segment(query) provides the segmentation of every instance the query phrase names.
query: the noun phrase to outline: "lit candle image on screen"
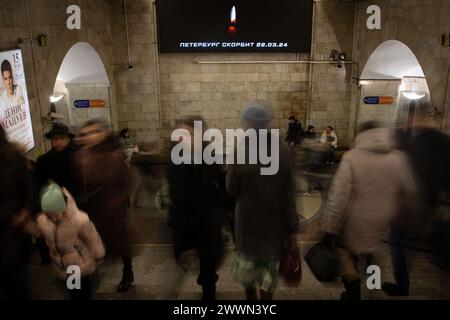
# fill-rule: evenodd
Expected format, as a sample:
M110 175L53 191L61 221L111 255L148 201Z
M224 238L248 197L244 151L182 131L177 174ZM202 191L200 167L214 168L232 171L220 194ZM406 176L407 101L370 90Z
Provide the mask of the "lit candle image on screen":
M228 28L228 31L230 35L234 35L235 34L237 30L236 25L237 22L236 17L236 9L234 5L231 10L230 17L230 24Z

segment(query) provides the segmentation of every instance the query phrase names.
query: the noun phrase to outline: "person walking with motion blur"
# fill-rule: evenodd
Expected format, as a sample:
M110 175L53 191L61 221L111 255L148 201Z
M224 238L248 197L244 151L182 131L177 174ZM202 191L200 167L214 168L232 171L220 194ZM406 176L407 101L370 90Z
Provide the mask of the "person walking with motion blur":
M197 251L200 264L200 273L197 279L197 283L202 286L202 300L215 300L216 290L216 283L218 279L217 270L223 257L224 247L222 229L226 222L226 214L223 208L225 196L224 178L219 165L214 163L209 165L205 163L197 164L188 164L184 163L177 165L171 161L168 170L169 189L171 201L169 217L169 224L173 227L175 258L180 265L183 254L189 250L193 249ZM207 144L197 146L194 142L194 126L196 121L202 122L203 127L207 127L204 121L200 116L192 116L181 121L181 128L189 132L191 136L184 136L181 143L186 144L195 158L196 148L205 148Z
M365 123L360 126L359 133L355 139L353 149L345 153L333 180L321 225L323 231L327 233L326 240L335 238L340 270L340 275L346 291L342 293L341 300L359 300L361 296L361 283L358 268L358 260L362 259L369 264L371 256L389 229L391 223L395 218L399 207L403 202L413 203L413 199L417 196L415 188L416 184L407 158L402 152L394 148L395 144L392 131L385 128L377 128L376 123Z
M258 290L260 300L271 300L279 280L279 267L285 240L298 230L298 217L295 205L293 175L288 148L281 143L279 150L279 171L273 175L261 175L262 163L252 164L235 164L228 167L226 182L228 192L236 198L235 227L235 246L236 254L234 270L234 277L245 289L247 300L258 300ZM241 119L244 129L267 129L272 119L270 112L267 107L257 103L253 103L246 106L242 113ZM266 150L272 150L272 146L268 145ZM268 136L267 141L272 141Z
M43 237L50 250L50 255L62 279L66 279L68 275L68 268L74 266L79 268L81 277L79 288L68 288L70 296L74 300L90 300L92 295L92 289L93 275L97 268L98 263L104 258L105 250L102 241L93 224L90 220L87 214L79 210L73 198L65 188L61 189L57 184L51 182L42 189L40 200L42 212L37 218L37 230L36 234Z
M440 268L450 268L450 226L448 214L449 210L450 178L450 137L446 134L433 128L430 124L430 118L429 113L432 109L428 103L419 103L411 106L409 122L406 129L399 132L398 139L400 147L408 155L417 178L422 203L420 212L413 212L407 207L401 209L401 218L396 221L391 230L391 251L394 270L395 283L386 281L382 286L383 291L392 296L408 296L410 290L409 269L405 245L406 239L412 235L424 234L427 224L431 230L430 243L433 250L435 261ZM442 216L442 212L447 212L447 217Z
M5 130L0 124L0 300L5 299L22 300L31 298L28 288L27 281L27 266L32 247L30 236L26 232L26 225L31 220L31 216L34 208L34 204L37 200L32 183L32 178L27 167L26 159L21 154L23 151L20 146L14 144L8 141Z
M73 145L72 141L75 136L64 123L53 123L52 128L45 136L51 143L51 150L38 158L36 164L35 170L37 178L38 189L40 189L51 180L57 183L59 186L64 187L71 192L72 192L73 183L70 170L70 158L73 151ZM41 264L50 264L51 262L49 251L45 243L42 239L37 239L36 243L41 255Z
M122 278L117 288L118 292L124 292L129 290L134 280L134 275L132 267L132 254L130 250L130 236L127 215L127 211L130 206L128 191L129 178L124 155L117 138L107 128L105 124L98 120L91 120L81 127L75 139L77 150L73 155L71 160L75 191L74 195L78 206L90 216L105 245L107 256L122 256L123 266Z

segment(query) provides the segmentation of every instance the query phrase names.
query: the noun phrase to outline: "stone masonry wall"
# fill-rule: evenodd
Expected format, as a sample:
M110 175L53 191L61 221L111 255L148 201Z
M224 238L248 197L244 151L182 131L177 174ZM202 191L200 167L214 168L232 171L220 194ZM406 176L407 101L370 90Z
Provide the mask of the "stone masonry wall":
M96 48L105 65L111 80L112 73L110 67L111 63L110 38L110 23L105 1L100 0L0 0L0 51L20 47L23 53L29 100L36 146L27 156L33 158L49 149L44 137L49 125L41 118L49 111L50 103L49 98L53 91L58 70L65 55L72 45L80 41L87 41ZM81 7L81 30L68 30L66 26L67 15L66 10L68 6L75 4ZM39 47L37 43L37 36L40 32L48 35L48 47ZM29 6L31 33L28 26L27 11L27 1ZM18 39L29 39L32 34L31 39L19 44Z
M424 72L430 91L432 105L440 111L442 116L434 119L433 125L450 134L450 90L448 90L448 84L450 80L450 47L440 46L440 34L450 32L450 0L373 0L358 2L358 18L356 27L357 31L353 59L358 69L353 71L354 75L361 73L371 53L382 43L387 40L394 39L402 42L408 46L416 56ZM381 9L381 30L367 30L366 21L368 16L365 12L369 5L378 5Z

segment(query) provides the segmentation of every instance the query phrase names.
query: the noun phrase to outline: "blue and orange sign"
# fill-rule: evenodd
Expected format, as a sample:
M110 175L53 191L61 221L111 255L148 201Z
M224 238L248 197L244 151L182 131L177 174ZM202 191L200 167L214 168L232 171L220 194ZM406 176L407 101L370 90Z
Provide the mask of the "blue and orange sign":
M74 102L74 106L77 108L101 108L105 107L105 102L102 100L75 100Z
M367 104L393 104L394 102L394 97L390 96L370 96L364 98L364 103Z

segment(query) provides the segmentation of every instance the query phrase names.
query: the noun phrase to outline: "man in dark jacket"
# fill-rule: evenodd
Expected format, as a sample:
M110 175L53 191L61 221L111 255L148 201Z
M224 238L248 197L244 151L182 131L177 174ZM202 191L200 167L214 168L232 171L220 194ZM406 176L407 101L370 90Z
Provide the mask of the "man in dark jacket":
M44 136L51 141L51 150L38 158L37 161L35 171L36 172L38 188L40 189L50 180L52 180L72 193L73 185L71 179L69 159L73 151L72 140L74 138L74 134L70 132L68 127L61 123L54 123L51 130ZM37 239L37 245L39 249L42 261L42 264L50 264L51 261L48 249L45 243L42 239Z
M439 199L442 195L450 190L450 137L444 133L432 128L428 124L428 105L418 105L411 108L411 122L406 131L398 134L400 148L401 148L407 153L419 184L419 190L422 197L421 213L418 215L409 215L402 218L402 222L396 224L392 227L391 236L392 247L391 249L396 283L387 282L383 283L383 289L388 295L395 296L400 296L409 295L409 283L408 266L404 243L405 239L410 232L421 232L425 231L417 228L423 228L432 218L439 204ZM440 243L439 245L449 245Z
M73 153L72 139L74 138L74 134L70 132L68 127L61 123L54 123L51 130L45 135L47 139L50 139L51 143L51 150L37 159L36 170L38 178L38 183L40 187L46 184L49 179L51 179L59 185L64 187L72 193L72 185L69 161L72 151Z
M31 214L34 210L33 205L37 199L33 189L32 180L27 165L27 161L21 154L24 150L8 141L3 127L0 124L0 300L6 299L21 300L31 298L28 290L27 279L27 268L28 260L31 254L31 238L26 234L24 226L31 218Z
M79 129L75 142L77 150L73 154L71 158L72 176L74 183L74 197L80 209L86 212L94 224L104 243L107 256L121 256L123 264L122 278L116 290L122 293L130 289L134 280L132 261L133 253L130 246L131 237L133 233L129 223L128 214L130 203L128 193L130 180L125 162L125 156L117 139L108 128L106 124L99 120L91 120Z
M169 216L169 223L174 229L174 242L175 258L179 263L182 254L187 251L193 249L197 250L200 263L200 272L197 282L203 288L203 300L215 300L215 285L218 279L216 272L223 255L224 247L221 230L225 222L225 212L222 206L225 193L225 186L224 175L218 164L184 164L176 165L170 161L168 171L168 180L170 188L171 204ZM183 120L182 128L189 130L192 136L195 121L203 121L199 116Z
M293 146L300 143L300 141L303 137L304 131L300 123L294 116L290 116L289 119L288 129L285 141L288 142L289 145Z

